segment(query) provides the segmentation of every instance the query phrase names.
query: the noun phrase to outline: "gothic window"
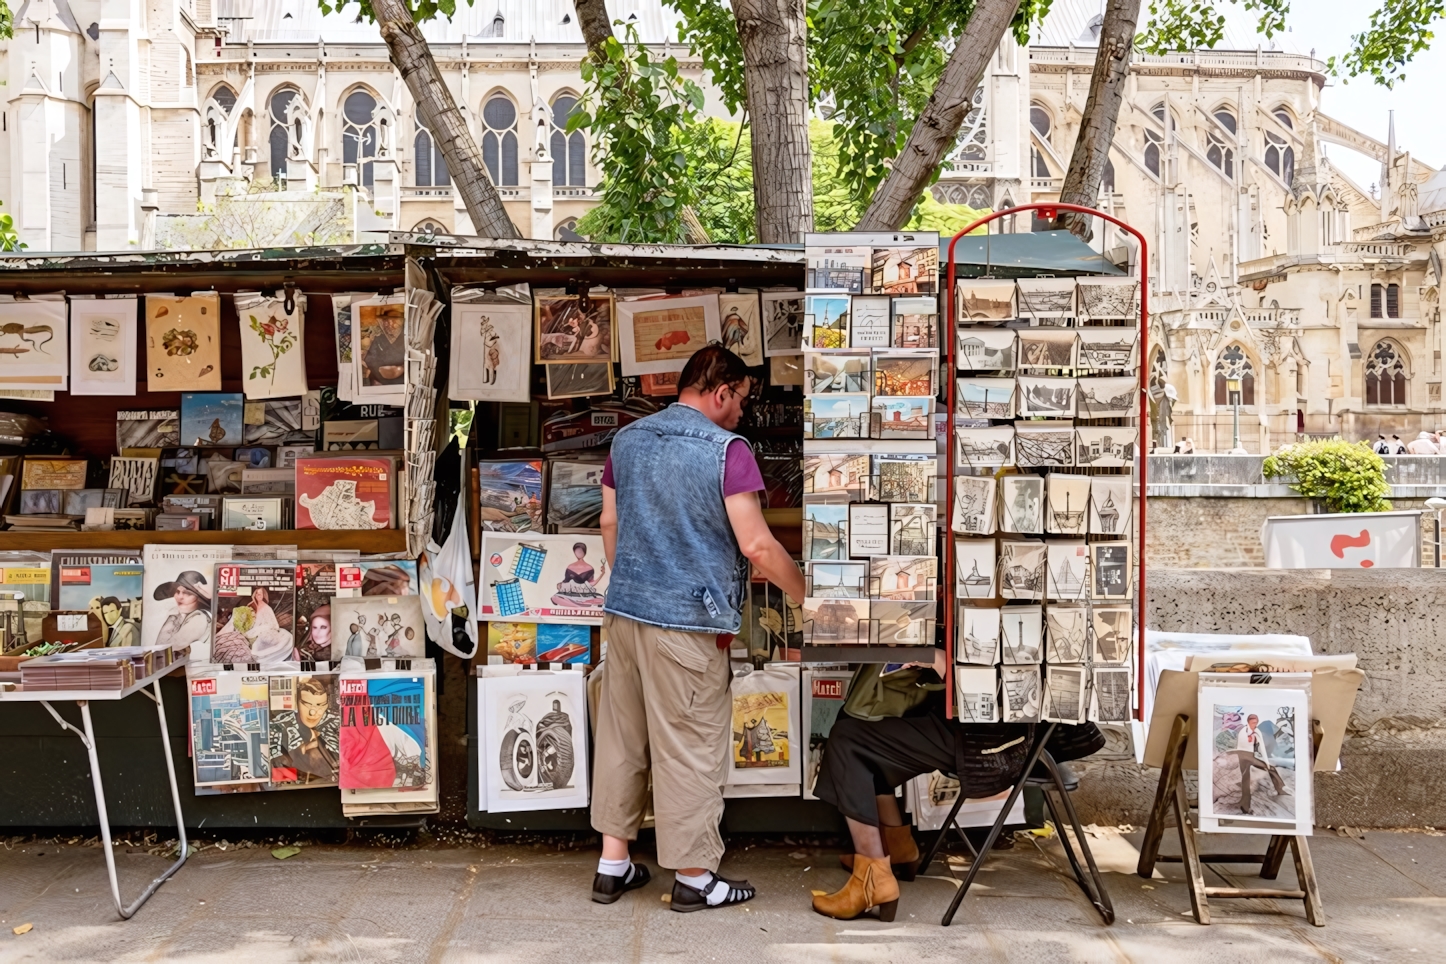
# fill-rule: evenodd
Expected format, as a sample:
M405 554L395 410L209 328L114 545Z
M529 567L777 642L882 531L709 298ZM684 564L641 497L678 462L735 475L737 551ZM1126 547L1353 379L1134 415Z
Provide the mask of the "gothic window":
M1145 128L1145 138L1144 161L1147 168L1157 176L1161 176L1162 166L1162 156L1164 144L1164 136L1151 128ZM1152 108L1151 114L1167 132L1174 129L1173 116L1168 116L1164 103L1160 102Z
M1383 318L1400 318L1400 289L1398 284L1384 284L1376 283L1371 285L1371 317L1376 319Z
M415 187L445 187L451 184L448 168L441 151L428 131L424 128L419 127L414 138L415 174Z
M271 177L280 180L286 177L289 146L288 126L290 122L288 115L293 105L299 101L298 92L292 89L284 89L273 94L268 104L271 123L269 138Z
M1400 311L1399 285L1393 283L1386 286L1386 317L1391 318L1401 318Z
M1264 158L1266 166L1280 177L1288 185L1293 181L1294 167L1294 151L1283 136L1267 129L1265 133L1265 153ZM1293 129L1293 122L1289 113L1281 107L1273 112L1273 116L1287 129Z
M237 98L236 94L228 85L222 84L215 89L211 95L211 99L217 103L228 116L229 116L236 102Z
M553 161L553 182L555 186L572 186L581 187L586 185L586 142L582 131L567 132L568 121L577 108L578 102L574 94L562 93L553 100L551 107L553 129L551 134L549 147Z
M1112 161L1107 158L1102 177L1102 187L1104 192L1110 194L1115 193L1115 170Z
M1255 405L1255 381L1253 365L1241 346L1237 344L1230 344L1219 356L1214 368L1215 405L1231 405L1228 381L1237 378L1240 382L1240 404L1247 406Z
M1371 285L1371 318L1380 318L1384 317L1384 285L1376 283Z
M425 219L413 228L413 233L421 234L438 235L448 233L445 228L432 219Z
M1228 177L1233 178L1234 159L1233 148L1227 140L1215 130L1207 131L1207 145L1206 156L1208 160ZM1214 113L1214 118L1227 130L1232 134L1236 133L1237 128L1235 116L1227 108L1221 108Z
M1381 340L1371 350L1365 364L1365 401L1367 405L1404 406L1407 402L1407 377L1405 364L1398 346L1390 340Z
M956 161L973 164L984 163L987 159L987 116L984 101L984 90L981 86L975 90L971 103L970 109L961 126L962 133L958 141L958 145L951 159Z
M378 154L377 101L367 90L357 89L347 96L343 104L343 164L358 164L358 183L371 188L374 183L374 165L369 161Z
M1042 155L1036 147L1031 146L1030 152L1032 176L1036 178L1050 178L1052 175Z
M512 101L505 95L498 93L490 96L483 106L482 117L484 129L481 146L485 165L494 184L501 186L518 186L518 141L516 132L517 110Z
M482 32L482 37L495 38L502 38L505 33L505 19L499 8L491 22Z
M1051 127L1050 115L1045 108L1037 104L1032 104L1030 110L1030 124L1036 134L1041 138L1046 140L1050 137Z

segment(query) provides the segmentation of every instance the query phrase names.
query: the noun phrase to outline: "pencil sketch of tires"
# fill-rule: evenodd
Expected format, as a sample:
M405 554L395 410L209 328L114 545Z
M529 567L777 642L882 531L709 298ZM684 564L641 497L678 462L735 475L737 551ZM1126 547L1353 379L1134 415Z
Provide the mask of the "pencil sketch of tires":
M505 723L506 732L502 738L499 763L502 780L511 790L522 791L535 785L534 771L537 760L537 752L530 719L522 711L526 704L526 696L516 698L509 708L509 715Z
M562 789L569 786L575 763L572 728L570 716L561 710L560 700L553 699L552 710L541 718L536 729L536 743L538 755L538 788Z

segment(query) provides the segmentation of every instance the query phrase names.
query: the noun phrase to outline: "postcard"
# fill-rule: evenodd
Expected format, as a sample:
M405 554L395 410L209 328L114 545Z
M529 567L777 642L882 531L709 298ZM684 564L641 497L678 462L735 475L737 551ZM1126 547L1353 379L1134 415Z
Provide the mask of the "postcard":
M1115 320L1139 322L1141 317L1139 280L1134 278L1083 277L1078 279L1078 315L1081 320L1100 321Z
M1017 413L1016 403L1017 383L1015 378L982 377L956 378L956 411L960 414L972 418L1013 419Z
M956 323L1009 320L1016 317L1014 306L1016 285L1014 281L998 279L957 279L955 283L955 305Z
M1017 331L1018 341L1019 367L1023 369L1048 369L1073 368L1076 363L1077 333L1075 329L1031 328Z
M1087 689L1087 669L1082 666L1064 666L1052 664L1046 668L1046 685L1042 718L1047 721L1077 724L1085 721L1088 708Z
M993 467L1013 464L1015 429L1007 425L987 428L955 428L957 464L974 468Z
M1076 281L1072 278L1021 278L1016 281L1019 316L1033 319L1054 318L1068 318L1075 316L1075 299Z
M849 558L848 531L849 504L841 501L813 501L805 499L803 510L803 526L804 530L803 549L805 559L842 561Z
M1133 376L1117 377L1083 378L1078 381L1078 415L1082 418L1113 418L1130 417L1139 413L1140 382Z
M932 351L917 352L875 352L873 356L874 392L875 396L934 396L937 391L935 379L938 366L938 355Z
M939 250L936 244L925 247L903 248L875 248L872 255L872 273L869 291L874 293L901 294L934 294L938 292Z
M889 505L889 531L888 554L899 556L934 556L936 552L936 505L931 503L893 503Z
M1100 722L1126 723L1131 719L1133 690L1130 667L1103 667L1097 666L1093 668L1091 691L1091 719Z
M1100 327L1090 326L1077 329L1078 341L1078 367L1082 369L1125 371L1133 370L1136 365L1139 331L1134 327Z
M871 386L871 354L867 351L832 351L826 352L804 351L804 391L810 394L841 393L868 393Z
M1006 665L1024 665L1041 663L1043 654L1043 606L1006 606L1000 611L1002 654L1002 662Z
M892 303L891 345L897 348L938 349L938 303L935 295L894 297Z
M805 564L810 596L821 598L867 598L868 563L864 561L834 562L811 561Z
M1017 333L1012 329L973 328L956 331L956 365L960 371L982 372L997 371L1013 371L1017 366Z
M888 347L891 343L891 301L888 296L856 295L851 299L849 328L850 332L850 346L855 347Z
M1137 446L1138 429L1132 426L1078 426L1077 431L1078 439L1076 461L1080 467L1129 467L1133 465Z
M848 645L867 645L870 637L869 623L871 602L867 599L837 598L810 598L802 600L801 614L804 641L809 645L821 646Z
M877 483L877 499L887 502L931 502L935 500L937 460L934 456L902 455L886 455L872 456L874 473Z
M1091 560L1091 597L1095 599L1126 600L1132 597L1131 560L1132 551L1130 541L1100 542L1090 544Z
M1036 534L1044 532L1044 500L1045 478L1031 474L1005 475L999 479L1001 497L1001 531L1023 534Z
M740 293L732 292L718 295L722 345L739 356L750 367L762 365L764 360L762 322L759 294L755 292Z
M1078 383L1073 377L1061 378L1057 377L1020 375L1019 380L1019 416L1024 417L1044 416L1054 418L1072 418L1075 414Z
M1003 697L1001 718L1003 722L1039 722L1040 718L1042 691L1039 666L1008 666L1001 669Z
M186 296L146 294L147 379L149 392L218 392L222 387L220 367L220 295L214 293Z
M869 406L870 396L866 394L841 393L837 394L809 395L804 397L804 439L850 438L869 438Z
M839 290L854 293L862 292L870 272L872 250L865 246L824 245L820 246L810 245L805 249L807 269L807 285L808 289Z
M890 600L932 600L937 597L938 561L934 556L898 556L884 555L870 558L869 589L871 598Z
M971 539L957 538L955 542L956 594L959 598L988 599L995 597L996 545L994 539Z
M958 667L954 671L956 694L955 704L957 717L961 722L976 723L996 723L1000 721L1000 709L997 672L993 667Z
M1129 607L1094 606L1091 611L1091 634L1094 662L1123 663L1131 659L1133 644L1133 610Z
M805 296L805 307L803 337L803 347L817 349L836 349L850 347L849 329L850 299L848 295L820 295L810 294Z
M871 489L869 456L865 454L807 454L803 455L803 494L835 494L844 495L855 501L864 501Z
M1084 606L1050 605L1045 612L1046 654L1050 663L1076 663L1086 661L1088 657L1090 632L1090 611Z
M936 617L936 603L931 601L876 600L871 603L870 644L894 646L933 646Z
M1074 445L1075 431L1071 420L1045 420L1047 421L1015 422L1015 461L1020 468L1049 467L1065 467L1074 465Z
M872 403L873 427L873 437L881 439L928 439L933 437L932 416L934 396L911 397L875 396Z
M848 508L848 554L850 558L862 559L889 554L889 505L872 503L849 503Z
M1122 535L1131 532L1133 506L1132 483L1130 477L1094 476L1091 480L1088 532L1098 535Z
M405 330L405 295L391 295L352 302L353 368L357 395L364 400L398 399L387 404L400 404L405 402L406 347Z
M983 665L995 665L999 660L1000 638L1000 609L971 606L961 601L957 608L955 663Z
M1047 544L1047 566L1046 595L1049 600L1081 600L1087 598L1089 583L1089 552L1084 540L1049 540Z
M805 308L803 291L763 291L760 296L763 318L764 353L767 357L795 355L801 352Z
M101 298L72 297L70 303L70 379L69 390L72 395L135 395L137 380L138 302L136 296Z
M997 483L993 476L956 475L954 479L954 491L952 531L972 535L992 535L996 529L996 503L995 499Z
M243 422L244 398L241 393L188 393L181 394L181 438L184 445L202 447L224 447L242 445L244 434Z
M1002 597L1008 599L1043 599L1045 594L1046 562L1046 545L1041 541L1013 541L1003 540L999 547L1000 592Z

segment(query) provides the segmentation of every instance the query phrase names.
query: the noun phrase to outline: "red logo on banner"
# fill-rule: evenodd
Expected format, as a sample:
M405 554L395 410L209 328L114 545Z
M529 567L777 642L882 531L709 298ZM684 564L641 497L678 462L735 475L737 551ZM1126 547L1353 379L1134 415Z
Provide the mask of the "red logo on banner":
M366 695L366 680L345 679L340 681L340 691L341 695Z
M844 699L844 681L840 679L813 679L812 684L812 696L817 699Z
M208 678L194 679L191 682L191 693L196 696L207 695L216 695L217 691L217 680Z
M362 584L362 572L359 566L338 566L337 570L338 588L347 590L354 589L360 589Z
M60 579L61 585L89 585L91 581L91 572L90 567L61 567Z

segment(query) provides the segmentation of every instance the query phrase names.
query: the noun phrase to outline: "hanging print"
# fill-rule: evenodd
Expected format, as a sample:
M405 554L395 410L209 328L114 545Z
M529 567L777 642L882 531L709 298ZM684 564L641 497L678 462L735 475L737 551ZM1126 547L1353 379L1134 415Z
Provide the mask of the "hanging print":
M303 293L291 293L292 306L289 312L284 297L266 297L257 293L239 293L235 295L235 307L240 323L242 358L242 386L246 397L256 399L300 396L308 391L305 364L303 331L306 297Z
M149 392L215 392L221 390L220 353L220 295L212 293L191 296L146 295L147 379Z
M451 351L448 391L452 398L499 402L529 402L532 325L532 310L523 285L488 293L469 288L454 288L452 314ZM469 297L476 300L460 301Z
M7 299L0 301L0 388L8 390L63 390L67 388L69 373L69 331L66 319L66 303L63 296L56 295L23 300Z
M70 304L70 392L74 395L136 395L137 325L137 298L131 296L101 299L72 297Z

